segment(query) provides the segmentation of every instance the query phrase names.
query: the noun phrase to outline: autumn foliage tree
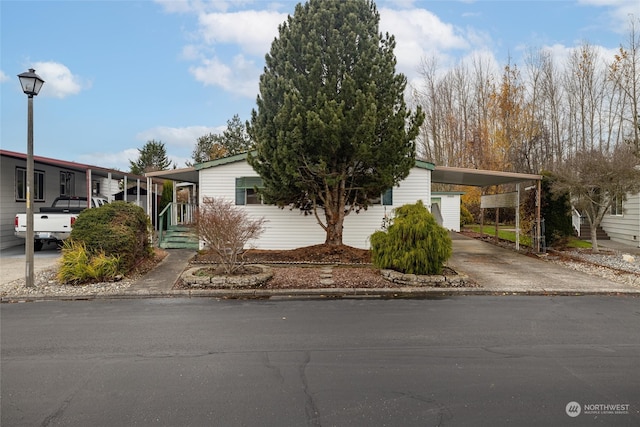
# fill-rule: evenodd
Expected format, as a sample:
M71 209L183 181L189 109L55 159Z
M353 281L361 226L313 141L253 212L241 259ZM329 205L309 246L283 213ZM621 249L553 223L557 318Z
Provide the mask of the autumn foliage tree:
M208 161L249 151L253 148L253 142L247 132L245 124L241 120L237 113L233 118L227 121L227 127L222 134L216 134L210 133L198 138L196 146L192 154L192 157L195 163L202 163Z
M243 210L236 207L228 200L221 198L213 198L205 197L200 206L196 218L196 228L200 237L216 257L227 274L232 274L244 264L241 255L249 241L257 238L263 233L266 220L262 218L252 218Z
M395 41L392 36L379 34L379 14L373 2L364 0L344 1L311 0L296 6L294 15L279 27L279 36L273 41L260 82L260 94L248 130L256 145L255 155L250 154L248 161L263 179L264 187L260 191L264 202L282 207L291 206L312 212L326 233L326 245L342 245L343 226L346 215L366 208L372 200L405 178L415 163L415 139L424 116L419 108L413 115L407 107L404 98L407 77L396 73Z

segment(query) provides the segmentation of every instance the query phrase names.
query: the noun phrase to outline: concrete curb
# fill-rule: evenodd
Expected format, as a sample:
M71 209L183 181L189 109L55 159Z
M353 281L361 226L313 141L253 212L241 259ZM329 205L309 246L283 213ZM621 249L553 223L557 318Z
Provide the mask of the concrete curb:
M204 290L200 289L192 290L173 290L162 292L143 290L130 291L122 294L54 295L12 296L2 297L0 303L11 303L49 301L113 300L118 299L186 298L243 299L292 299L305 298L326 299L349 298L430 298L460 296L592 296L596 295L609 296L629 296L640 297L640 289L636 290L623 289L597 290L558 289L550 290L524 290L480 288L423 288L404 287L400 288L344 288L292 289L239 289L235 290L219 289Z

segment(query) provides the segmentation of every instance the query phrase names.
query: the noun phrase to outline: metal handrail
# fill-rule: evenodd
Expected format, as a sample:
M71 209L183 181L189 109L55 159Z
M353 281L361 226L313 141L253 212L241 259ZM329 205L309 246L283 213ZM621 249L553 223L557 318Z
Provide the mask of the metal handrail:
M158 245L162 244L163 239L165 220L167 217L166 224L167 231L171 225L189 225L195 223L195 216L197 209L197 205L189 203L180 203L170 202L161 212L159 215L158 241ZM170 212L172 216L168 217L168 212Z

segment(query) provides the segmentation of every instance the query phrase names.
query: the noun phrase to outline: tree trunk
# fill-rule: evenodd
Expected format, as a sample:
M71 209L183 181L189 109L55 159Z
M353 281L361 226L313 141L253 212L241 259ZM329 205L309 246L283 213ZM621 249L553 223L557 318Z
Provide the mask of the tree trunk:
M597 224L591 223L590 221L590 234L592 246L592 249L593 253L599 253L599 249L597 239Z
M343 211L345 210L341 209L337 212L329 212L329 210L326 211L326 237L325 244L331 246L341 246L343 243L342 239L343 237L343 227L345 215L344 215Z

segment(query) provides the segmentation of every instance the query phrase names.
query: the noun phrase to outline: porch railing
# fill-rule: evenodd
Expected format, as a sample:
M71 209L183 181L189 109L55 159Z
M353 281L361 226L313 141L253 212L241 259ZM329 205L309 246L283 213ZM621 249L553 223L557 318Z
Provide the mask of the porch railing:
M195 222L197 210L197 205L189 203L170 202L159 214L158 229L158 244L162 243L165 229L166 230L173 226L186 225L191 225Z
M574 208L572 210L572 225L574 229L577 233L577 237L580 237L580 233L581 225L583 221L582 217L579 211Z

